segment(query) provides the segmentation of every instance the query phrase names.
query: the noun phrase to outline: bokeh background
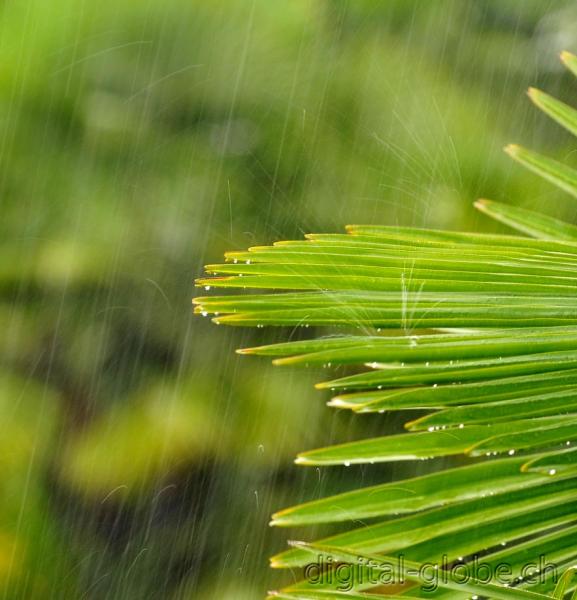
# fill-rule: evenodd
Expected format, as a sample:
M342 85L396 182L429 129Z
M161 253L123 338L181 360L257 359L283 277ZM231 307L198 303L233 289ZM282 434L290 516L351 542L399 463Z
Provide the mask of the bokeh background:
M561 68L556 54L562 49L577 50L577 11L573 2L557 0L6 0L0 3L0 589L3 598L141 598L245 600L258 598L283 579L267 569L267 558L299 532L273 531L266 525L271 511L319 495L402 474L399 467L309 470L291 464L296 451L387 430L388 418L366 420L329 410L311 384L324 373L274 368L265 360L237 357L234 348L303 335L300 331L236 330L215 326L192 314L193 281L205 263L219 261L224 251L315 232L339 231L350 222L496 231L501 229L473 211L472 202L480 196L534 208L575 222L576 205L511 162L501 151L506 142L520 142L575 163L569 138L532 108L524 93L529 84L542 87L571 103L577 99L577 85Z

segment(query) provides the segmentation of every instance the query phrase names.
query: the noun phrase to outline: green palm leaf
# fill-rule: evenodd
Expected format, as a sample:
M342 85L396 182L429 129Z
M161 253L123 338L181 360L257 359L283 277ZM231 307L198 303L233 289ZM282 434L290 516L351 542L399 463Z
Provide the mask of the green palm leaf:
M476 204L484 213L534 238L375 226L348 226L346 234L315 234L302 241L291 241L227 254L225 263L206 266L208 276L197 282L205 288L234 288L236 295L208 295L195 299L196 311L220 324L243 326L332 326L346 329L339 337L319 338L244 349L239 352L274 358L275 364L345 366L354 373L317 384L319 388L334 392L328 405L357 412L428 411L405 422L410 431L302 452L295 461L303 465L342 465L430 459L463 455L469 462L400 481L388 481L282 510L272 517L273 526L303 526L324 523L354 523L351 529L309 545L300 545L271 559L274 568L304 567L316 551L347 563L367 554L404 555L416 565L445 556L454 561L481 553L490 565L505 561L519 577L525 564L543 553L561 569L577 561L577 448L577 336L577 227L527 210L483 200ZM560 597L573 585L568 575L556 590L552 577L531 588L529 581L517 580L514 588L472 582L466 587L451 580L435 597L462 597L463 592L504 599ZM568 193L577 196L577 171L549 158L517 146L507 146L507 152L521 164ZM577 111L534 88L528 93L535 104L567 130L577 135ZM276 593L276 598L308 600L383 597L363 594L364 585L347 594L326 586L313 590L305 584ZM561 60L577 75L577 58L564 52Z
M484 199L480 199L475 203L475 207L492 218L503 223L524 234L537 238L551 240L577 240L577 227L563 221L529 210ZM577 117L575 117L574 127L577 133Z

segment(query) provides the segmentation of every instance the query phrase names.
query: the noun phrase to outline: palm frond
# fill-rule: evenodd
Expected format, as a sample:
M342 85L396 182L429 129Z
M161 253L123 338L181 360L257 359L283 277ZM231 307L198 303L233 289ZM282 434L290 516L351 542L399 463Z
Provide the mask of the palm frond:
M286 509L273 516L272 525L294 526L382 519L306 546L300 545L271 559L277 568L302 567L319 548L344 561L366 553L402 554L417 564L447 555L453 561L482 552L489 563L507 562L519 578L524 564L545 553L560 569L577 561L577 451L571 446L577 439L577 227L537 213L484 200L477 202L479 210L533 238L505 235L447 232L400 227L348 226L346 234L315 234L302 241L288 241L227 254L225 263L206 266L208 276L197 282L206 288L235 288L238 294L195 298L196 311L220 324L243 326L333 326L347 329L343 335L243 349L241 353L273 357L276 364L346 365L357 372L318 384L335 393L329 405L361 413L411 410L428 411L406 422L407 432L302 452L296 462L303 465L342 465L415 460L464 455L474 462L412 478L363 488ZM577 172L562 163L515 145L506 150L520 164L572 195L577 196ZM518 579L515 590L497 586L460 588L451 582L446 593L464 592L503 598L541 598L553 592L553 581L543 583L539 594L521 590L529 584ZM577 111L536 89L528 93L536 105L571 133L577 134ZM340 598L344 595L334 590L297 591L288 589L275 597L312 600ZM576 74L577 58L564 52L562 60ZM360 592L346 598L367 598Z

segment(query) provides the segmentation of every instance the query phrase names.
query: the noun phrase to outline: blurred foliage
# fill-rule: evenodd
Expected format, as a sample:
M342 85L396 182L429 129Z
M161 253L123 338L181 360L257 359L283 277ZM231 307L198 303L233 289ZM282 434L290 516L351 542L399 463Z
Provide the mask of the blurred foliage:
M510 139L547 146L551 154L571 159L568 136L549 127L518 93L532 83L568 99L575 92L555 62L555 50L577 50L573 36L577 13L570 2L482 0L389 1L361 0L214 0L5 1L0 5L0 196L2 203L0 274L2 461L5 471L0 528L0 581L7 597L223 598L260 597L267 585L266 557L283 545L265 527L271 511L360 476L358 471L299 474L290 465L296 450L354 437L369 426L363 419L327 414L310 384L316 375L281 371L235 358L234 347L278 339L276 332L215 331L191 314L192 278L226 250L316 231L340 229L347 222L441 226L452 228L496 228L469 206L480 194L575 220L576 210L553 189L510 163L500 149ZM385 469L364 477L390 478L392 471Z

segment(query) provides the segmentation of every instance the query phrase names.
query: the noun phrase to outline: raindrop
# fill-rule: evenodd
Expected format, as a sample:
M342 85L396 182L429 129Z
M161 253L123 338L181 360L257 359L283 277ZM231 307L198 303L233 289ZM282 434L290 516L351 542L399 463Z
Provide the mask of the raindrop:
M508 452L509 455L511 456L515 454L515 450L514 449L510 449Z

